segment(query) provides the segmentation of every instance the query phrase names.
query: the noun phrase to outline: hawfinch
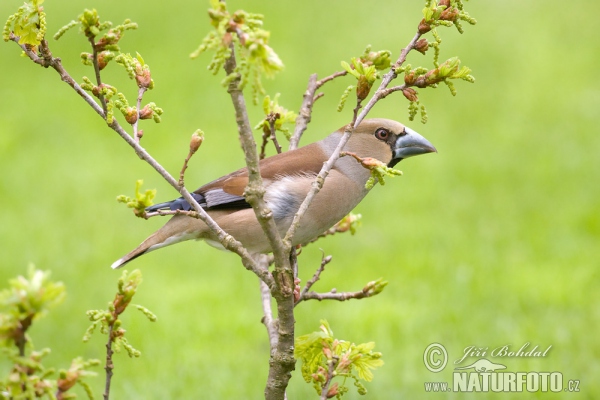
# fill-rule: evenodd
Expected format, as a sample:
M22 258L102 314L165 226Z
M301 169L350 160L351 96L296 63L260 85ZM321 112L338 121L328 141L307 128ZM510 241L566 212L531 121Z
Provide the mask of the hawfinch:
M280 234L284 236L301 204L311 187L313 181L340 141L345 128L341 128L322 140L297 149L260 160L260 171L266 191L264 199L271 210ZM369 192L365 185L371 173L352 157L341 157L336 161L319 193L315 197L302 219L293 239L293 245L304 244L321 234L345 217ZM250 205L244 200L244 191L248 182L247 168L243 168L207 184L196 190L192 195L222 229L239 241L252 253L270 253L271 249ZM384 119L370 119L362 122L351 136L343 151L352 152L362 158L371 157L393 166L404 158L436 151L432 144L416 132L395 121ZM112 264L112 268L118 268L137 257L159 248L190 239L205 240L209 245L223 249L213 232L201 220L184 215L175 215L161 228L149 237L135 249ZM145 211L190 209L190 205L182 197L172 201L151 206Z

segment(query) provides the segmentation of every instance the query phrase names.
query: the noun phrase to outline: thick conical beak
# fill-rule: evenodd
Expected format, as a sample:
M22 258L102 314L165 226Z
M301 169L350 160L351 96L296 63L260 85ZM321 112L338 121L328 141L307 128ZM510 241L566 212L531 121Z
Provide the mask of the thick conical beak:
M399 137L396 141L394 151L394 158L393 162L397 162L402 159L422 154L433 152L437 152L436 148L426 139L418 133L407 127L405 129L406 134Z

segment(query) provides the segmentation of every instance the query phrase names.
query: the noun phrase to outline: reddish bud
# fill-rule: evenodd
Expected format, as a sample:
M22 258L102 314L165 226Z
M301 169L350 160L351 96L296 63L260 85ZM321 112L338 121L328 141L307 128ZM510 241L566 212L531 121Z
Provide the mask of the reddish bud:
M191 153L195 153L199 148L203 141L204 137L195 132L192 136L190 142L190 151Z
M360 160L361 164L366 168L369 169L373 169L379 167L385 166L386 165L377 159L372 157L365 157Z
M330 387L326 395L326 398L332 398L338 395L339 392L338 387L338 383L336 382Z
M425 19L422 19L420 23L419 22L418 31L421 35L422 34L429 32L432 29L430 24L425 21Z
M427 39L423 38L419 40L418 40L415 45L414 49L420 52L420 53L425 54L429 47L429 43L428 43Z
M67 371L64 379L58 379L57 382L57 388L58 388L60 392L65 392L72 388L77 382L79 375L77 372L71 371Z
M357 86L357 99L360 100L364 100L368 95L370 91L372 84L368 82L367 78L363 75L361 75L358 81Z
M448 8L442 12L440 16L440 20L452 21L456 21L458 19L459 15L459 10L456 8Z
M137 135L138 139L141 139L143 136L143 130L138 130Z
M414 72L413 71L409 71L411 72L406 73L404 79L406 85L413 85L416 80L416 76Z
M138 119L137 110L133 108L129 107L128 107L124 116L127 122L132 125L136 123Z
M153 115L153 110L147 105L140 110L140 116L139 114L140 119L151 119Z
M136 74L135 78L139 88L150 88L152 79L151 78L151 74L149 69L144 69L141 65L137 65L136 68Z
M446 6L447 9L450 5L450 0L441 0L438 2L438 6Z
M104 53L100 53L97 55L97 59L99 70L102 70L107 66L108 62L105 58L105 57Z
M410 101L413 102L418 101L417 93L414 89L410 88L407 88L402 90L403 95Z

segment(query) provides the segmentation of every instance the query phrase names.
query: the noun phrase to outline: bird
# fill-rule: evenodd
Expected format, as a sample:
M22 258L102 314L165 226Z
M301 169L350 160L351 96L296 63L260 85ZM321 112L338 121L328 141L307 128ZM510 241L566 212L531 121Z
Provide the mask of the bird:
M344 126L321 140L296 149L271 156L260 160L259 167L265 189L264 199L271 211L278 230L283 237L289 228L296 213L310 189L315 178L338 145L346 127ZM353 157L341 157L334 164L321 189L316 195L300 222L292 241L293 246L304 244L315 238L344 218L369 192L365 185L371 175L369 170L364 167ZM253 210L244 197L244 191L249 181L247 168L242 168L202 186L191 194L221 228L240 242L252 254L266 254L272 251L269 242L257 220ZM358 125L342 150L353 153L361 158L372 157L392 167L405 158L437 151L429 141L413 130L394 120L379 118L365 119ZM183 214L173 216L165 225L146 239L136 248L113 263L112 269L119 268L138 257L160 248L188 240L203 240L213 247L224 249L213 232L199 219ZM190 204L183 197L148 207L146 213L161 210L191 210Z

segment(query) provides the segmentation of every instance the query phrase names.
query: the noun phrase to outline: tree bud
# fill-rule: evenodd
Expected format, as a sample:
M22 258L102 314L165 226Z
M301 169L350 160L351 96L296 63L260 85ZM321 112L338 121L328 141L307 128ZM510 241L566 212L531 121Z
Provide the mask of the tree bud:
M448 8L441 13L440 20L452 21L456 21L458 19L459 15L459 11L457 8L451 7L453 8Z
M194 132L191 138L190 143L190 151L191 153L195 153L199 148L202 143L204 138L202 134L198 134L198 132Z
M140 119L151 119L153 115L153 110L147 105L140 110L140 116L139 114Z
M129 107L126 109L126 113L124 115L127 122L132 125L136 123L138 119L137 111L135 108Z
M137 65L136 67L136 71L135 78L139 88L151 88L152 84L151 74L149 69L144 69L141 65Z
M428 43L427 39L423 38L419 40L418 40L415 45L414 49L420 52L420 53L425 54L429 47L429 43Z
M402 90L403 95L410 101L413 102L418 101L417 93L414 89L410 88L407 88Z
M422 34L429 32L432 29L430 24L429 24L424 20L426 19L422 19L418 27L418 31L421 35Z

